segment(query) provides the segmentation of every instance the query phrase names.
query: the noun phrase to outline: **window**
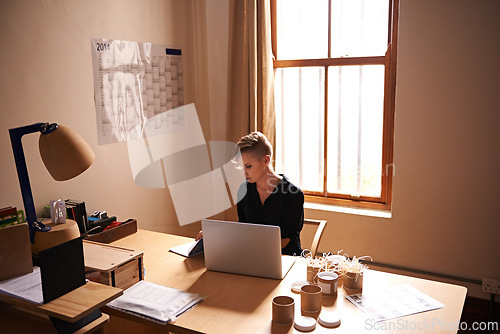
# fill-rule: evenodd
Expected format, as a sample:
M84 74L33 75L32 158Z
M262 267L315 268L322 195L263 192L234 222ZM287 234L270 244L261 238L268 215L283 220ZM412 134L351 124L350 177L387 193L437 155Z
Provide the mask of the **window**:
M276 170L284 172L302 188L308 201L390 210L391 202L393 165L392 161L393 141L398 0L271 0L273 46L275 75L276 132Z

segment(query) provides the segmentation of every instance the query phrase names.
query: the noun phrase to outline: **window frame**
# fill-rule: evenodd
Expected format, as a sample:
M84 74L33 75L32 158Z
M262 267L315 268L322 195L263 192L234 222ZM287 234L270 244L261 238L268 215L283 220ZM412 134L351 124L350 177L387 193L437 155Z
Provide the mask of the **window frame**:
M331 58L331 6L332 0L328 0L328 57L319 59L307 59L279 60L277 49L277 0L270 0L271 10L271 31L272 49L274 57L273 62L274 71L279 68L296 67L321 66L325 68L325 76L324 89L325 93L324 104L324 157L323 188L325 192L304 191L306 201L327 204L372 209L390 211L392 204L392 188L395 169L393 161L395 103L397 56L398 28L399 14L399 0L389 0L388 44L385 56ZM381 186L381 197L356 196L336 193L327 193L328 158L327 160L328 135L327 131L328 123L328 71L329 66L350 66L354 65L385 65L384 86L383 119Z

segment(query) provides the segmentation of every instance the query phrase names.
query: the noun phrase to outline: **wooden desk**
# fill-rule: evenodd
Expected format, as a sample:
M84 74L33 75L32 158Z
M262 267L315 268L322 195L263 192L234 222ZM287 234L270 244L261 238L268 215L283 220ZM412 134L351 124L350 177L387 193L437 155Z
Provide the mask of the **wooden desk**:
M183 315L173 323L163 326L108 308L103 309L112 316L109 326L105 328L105 333L116 333L130 327L132 323L121 325L116 316L150 326L155 329L148 331L143 327L140 333L162 333L170 331L180 333L300 333L291 326L276 326L271 322L272 299L279 295L289 295L295 299L296 315L300 314L300 296L291 291L291 283L298 280L305 280L306 276L305 264L298 260L283 280L276 280L206 271L203 256L186 259L178 255L168 252L168 248L192 241L192 239L144 230L140 230L135 234L112 243L114 245L144 251L145 280L170 287L197 293L208 297L205 301ZM427 332L438 333L457 333L456 327L459 322L466 294L466 288L459 286L376 271L368 269L364 278L364 291L403 284L409 284L445 305L442 309L417 314L384 322L398 329L399 321L407 324L407 328L420 327L413 330L401 328L400 332L409 333ZM346 291L341 287L337 298L323 298L323 310L335 310L340 313L342 321L340 327L334 329L334 333L356 333L371 332L365 322L365 314L345 299ZM323 328L319 323L314 333L331 333L332 329ZM376 333L398 333L398 330L386 330L380 329ZM437 324L433 329L428 327Z

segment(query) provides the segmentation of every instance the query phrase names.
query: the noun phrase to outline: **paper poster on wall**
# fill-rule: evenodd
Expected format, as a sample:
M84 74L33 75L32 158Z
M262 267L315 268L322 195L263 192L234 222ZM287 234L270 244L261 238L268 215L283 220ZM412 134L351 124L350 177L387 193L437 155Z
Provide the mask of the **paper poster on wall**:
M100 145L143 138L147 130L149 136L184 130L184 115L175 108L184 105L184 94L182 56L181 49L150 43L103 39L93 39L91 40L98 141Z

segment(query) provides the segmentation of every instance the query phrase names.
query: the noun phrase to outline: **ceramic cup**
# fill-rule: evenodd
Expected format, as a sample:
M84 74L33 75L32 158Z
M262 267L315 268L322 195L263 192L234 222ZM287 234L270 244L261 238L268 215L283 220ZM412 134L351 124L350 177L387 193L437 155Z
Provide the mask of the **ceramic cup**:
M291 325L294 321L294 310L295 304L293 298L288 296L278 296L273 299L272 304L272 319L275 324L280 325Z
M317 283L322 289L323 296L324 295L329 296L333 296L337 294L338 282L338 276L336 273L330 272L320 272L318 275L318 283Z
M322 302L322 290L320 286L314 285L304 285L301 289L301 310L308 312L318 312L321 310Z

